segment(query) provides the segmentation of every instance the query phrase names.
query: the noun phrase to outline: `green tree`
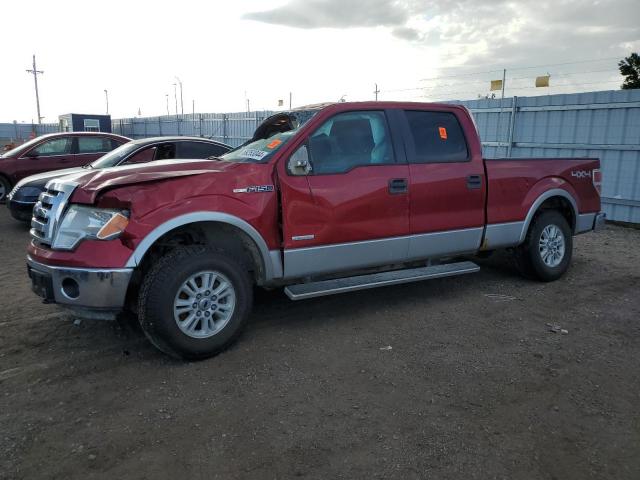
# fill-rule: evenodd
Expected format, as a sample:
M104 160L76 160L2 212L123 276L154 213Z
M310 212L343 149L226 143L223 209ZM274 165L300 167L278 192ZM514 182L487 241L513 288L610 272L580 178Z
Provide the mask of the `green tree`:
M628 57L618 63L620 72L625 78L625 79L621 87L623 89L635 89L640 88L640 55L637 53L633 53Z

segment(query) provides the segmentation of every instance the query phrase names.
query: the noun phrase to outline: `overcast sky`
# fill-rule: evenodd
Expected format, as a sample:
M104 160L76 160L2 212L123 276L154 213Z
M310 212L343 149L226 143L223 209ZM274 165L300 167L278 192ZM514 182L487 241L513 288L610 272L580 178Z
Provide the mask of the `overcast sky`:
M42 113L46 121L57 121L57 115L70 112L97 113L105 112L105 88L109 93L110 113L117 118L137 115L139 109L143 116L166 114L166 94L171 114L175 113L174 86L176 75L183 81L184 113L190 113L194 99L196 112L243 111L249 97L251 109L276 109L279 98L288 103L289 91L293 92L293 106L324 101L373 99L374 84L378 82L381 99L431 100L476 97L489 91L489 80L502 77L501 68L507 68L506 95L548 94L549 90L532 88L534 76L551 73L551 93L618 89L617 59L640 49L640 0L493 0L320 0L150 1L112 0L108 2L32 0L25 2L3 2L0 33L3 42L0 80L0 121L30 121L36 117L33 79L26 71L35 52L42 74L39 78Z

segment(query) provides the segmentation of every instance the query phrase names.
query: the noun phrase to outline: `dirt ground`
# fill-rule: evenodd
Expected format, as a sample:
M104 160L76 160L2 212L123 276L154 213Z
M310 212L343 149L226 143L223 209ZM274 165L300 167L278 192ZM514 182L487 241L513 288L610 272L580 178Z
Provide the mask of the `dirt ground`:
M250 326L237 345L212 360L183 364L158 353L139 332L124 323L83 321L79 324L55 306L44 305L30 292L24 259L28 229L12 221L4 206L0 206L0 478L133 479L280 479L284 478L343 479L640 479L640 231L611 226L606 231L576 238L573 266L562 280L547 285L520 279L505 254L482 261L479 274L292 303L279 291L259 295ZM547 324L558 324L569 333L552 333Z

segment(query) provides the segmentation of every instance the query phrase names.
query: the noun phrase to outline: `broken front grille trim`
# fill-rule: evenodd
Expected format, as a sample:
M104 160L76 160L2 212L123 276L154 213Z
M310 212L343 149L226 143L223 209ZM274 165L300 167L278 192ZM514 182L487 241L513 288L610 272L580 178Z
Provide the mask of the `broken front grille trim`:
M54 179L47 183L45 192L41 193L38 201L34 206L30 232L33 239L40 243L48 246L52 245L58 226L62 219L67 205L72 193L76 187L78 183L70 182L66 182Z

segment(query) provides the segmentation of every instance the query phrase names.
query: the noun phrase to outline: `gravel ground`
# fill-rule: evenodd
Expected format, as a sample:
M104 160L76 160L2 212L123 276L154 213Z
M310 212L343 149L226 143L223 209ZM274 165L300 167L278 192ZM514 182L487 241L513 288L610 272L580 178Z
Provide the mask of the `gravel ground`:
M130 479L137 478L278 479L296 477L316 479L426 478L449 479L640 479L640 231L611 226L606 231L576 238L573 266L562 280L549 284L534 283L517 277L506 254L480 261L483 268L478 274L292 303L280 292L260 293L248 330L235 346L212 360L182 364L158 353L136 329L125 323L84 321L78 324L56 306L44 305L30 292L24 259L28 230L10 219L4 206L0 207L0 478ZM567 329L568 333L551 333L548 323Z

